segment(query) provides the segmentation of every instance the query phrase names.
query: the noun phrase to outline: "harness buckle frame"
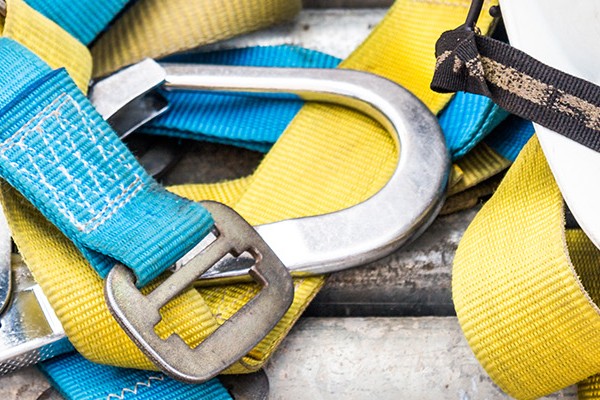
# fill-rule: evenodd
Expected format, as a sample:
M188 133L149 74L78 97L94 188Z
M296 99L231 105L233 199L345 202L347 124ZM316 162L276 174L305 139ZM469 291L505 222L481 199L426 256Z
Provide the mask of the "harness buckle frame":
M116 264L106 278L104 289L106 302L114 318L147 357L166 374L178 380L190 383L200 383L209 380L240 359L265 337L284 315L293 301L294 293L293 282L288 270L251 225L230 208L220 203L207 201L202 203L212 215L215 222L215 240L202 250L198 245L181 259L181 266L149 294L144 295L136 288L134 273L122 264ZM194 283L196 279L227 254L238 256L249 252L256 262L249 270L250 275L262 287L260 292L193 350L175 333L163 341L153 329L161 319L159 309Z

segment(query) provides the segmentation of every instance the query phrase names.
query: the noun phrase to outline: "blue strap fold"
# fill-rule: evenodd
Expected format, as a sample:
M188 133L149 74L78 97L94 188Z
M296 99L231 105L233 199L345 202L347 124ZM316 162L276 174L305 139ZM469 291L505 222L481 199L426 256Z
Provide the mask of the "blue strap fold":
M130 0L104 0L100 1L88 0L25 0L27 4L57 24L81 42L86 45L93 41L100 32L104 30L115 17L127 4Z
M152 179L143 169L112 130L78 89L64 70L50 71L48 67L41 67L37 57L15 42L4 38L0 42L0 70L4 71L0 83L0 175L21 193L68 237L72 240L100 275L104 277L117 260L132 269L138 278L137 285L143 286L156 277L198 243L209 231L213 224L212 217L201 205L169 193ZM30 76L28 64L41 69ZM14 65L23 65L21 69L10 68Z
M144 133L162 135L234 145L265 153L279 137L304 103L295 96L250 94L227 94L211 92L185 91L163 91L163 95L168 99L170 108L166 114L152 121L140 130ZM293 46L274 46L272 47L256 47L205 53L193 53L169 57L163 61L179 63L283 67L335 68L341 60L326 54Z
M140 130L144 133L169 136L234 145L258 151L266 152L279 137L304 103L300 100L288 97L259 95L255 94L222 94L209 92L187 91L163 91L170 104L169 112L152 121ZM457 93L447 107L440 113L439 121L446 138L449 150L454 159L462 157L495 128L509 114L485 97L466 93ZM320 52L286 45L227 50L207 53L192 53L169 57L163 61L183 63L280 67L335 68L342 60Z
M534 134L534 128L532 123L514 115L510 115L507 119L500 124L485 140L485 143L500 155L509 160L514 162L520 151Z
M217 379L213 379L203 384L196 385L186 384L172 379L159 372L155 372L118 368L92 363L76 353L71 353L40 364L40 368L66 399L71 400L94 400L98 399L113 400L189 400L193 399L216 400L230 400L231 396Z
M439 121L446 138L447 146L451 155L454 160L461 158L480 142L510 114L493 103L488 98L463 92L457 92L450 103L439 115Z
M210 229L213 221L203 208L166 192L145 173L63 71L52 71L36 57L9 39L0 39L0 65L6 73L0 74L0 174L19 190L75 243L101 275L105 275L116 259L134 269L142 286L182 255ZM214 140L260 147L265 150L273 143L303 104L289 99L283 106L280 100L254 96L223 95L188 93L167 93L172 105L172 112L144 129L153 132ZM68 399L108 398L164 398L168 399L201 398L229 398L226 392L215 380L203 385L186 385L155 373L114 368L90 363L76 353L44 363L42 368ZM457 96L441 116L440 120L454 156L460 156L486 135L506 115L487 100L477 96L461 94ZM236 64L334 67L338 60L327 56L317 56L310 51L282 47L273 50L261 49L225 52L220 55L195 56L213 62ZM495 139L490 138L487 143L501 150ZM276 63L280 51L289 54ZM289 58L290 53L298 59Z

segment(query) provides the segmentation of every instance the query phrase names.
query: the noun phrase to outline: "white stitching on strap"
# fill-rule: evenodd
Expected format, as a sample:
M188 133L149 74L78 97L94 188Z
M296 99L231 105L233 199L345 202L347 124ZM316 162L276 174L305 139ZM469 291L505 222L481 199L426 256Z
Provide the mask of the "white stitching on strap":
M132 199L144 186L141 175L128 173L134 170L134 164L128 161L114 144L84 111L70 95L64 93L59 96L0 145L0 157L5 159L34 187L41 188L44 195L51 198L61 214L79 231L89 233L101 225ZM120 166L110 171L101 171L88 157L84 157L78 147L78 142L93 146L96 152L90 156L100 156L104 160L114 159ZM60 188L53 184L51 174L55 171L60 173L68 185ZM28 165L18 165L14 161L13 151L17 152L17 156L26 157ZM42 150L32 149L29 141L41 140L44 145ZM75 125L66 116L78 116L81 120L81 124ZM66 157L71 157L78 166L67 165ZM75 177L84 175L87 182ZM49 166L54 168L48 173Z
M143 382L137 382L132 389L127 388L123 388L120 395L113 393L107 395L106 400L115 399L124 400L126 393L131 393L134 395L138 395L138 388L143 387L151 387L152 380L160 381L164 381L164 374L159 376L149 376L147 381Z

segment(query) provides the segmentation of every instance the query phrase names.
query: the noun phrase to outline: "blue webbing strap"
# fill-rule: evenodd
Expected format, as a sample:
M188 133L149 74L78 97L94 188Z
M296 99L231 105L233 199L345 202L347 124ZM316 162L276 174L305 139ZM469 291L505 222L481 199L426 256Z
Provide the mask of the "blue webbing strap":
M534 134L534 128L532 122L523 119L514 115L510 115L507 119L500 124L484 141L488 145L498 154L507 159L514 162L520 151Z
M166 92L172 111L143 128L143 132L199 140L212 141L240 146L266 153L303 104L300 100L286 99L261 98L245 95L226 95L191 92ZM440 114L440 124L445 134L448 148L454 160L462 157L496 127L509 114L485 97L459 92ZM296 67L335 68L341 60L322 53L291 46L272 46L207 53L199 53L171 57L166 61L208 64ZM58 24L86 45L92 41L127 4L129 0L108 0L100 2L81 0L26 0L28 4Z
M10 168L6 171L2 168L4 158L10 166L17 168L19 161L26 160L31 161L30 165L34 167L34 175L25 173L25 177L19 176L9 181L23 191L37 205L35 199L40 202L49 201L42 196L41 200L35 196L40 196L39 191L47 191L48 184L54 187L56 176L45 176L50 171L56 172L50 158L56 155L65 156L65 151L69 150L68 143L61 143L62 134L76 134L70 125L83 122L88 134L83 134L81 138L73 139L72 143L77 142L78 147L82 146L81 154L67 154L65 159L72 168L59 172L65 176L71 176L85 184L85 180L92 177L96 171L91 171L87 168L94 159L94 148L98 143L99 139L107 135L106 143L101 143L101 147L111 146L113 153L105 151L104 155L126 155L108 171L104 171L97 177L92 186L83 186L87 191L83 192L76 187L59 188L69 194L65 197L59 196L63 201L58 204L50 199L48 210L42 209L63 231L72 238L88 258L93 259L93 265L101 271L106 267L112 266L112 261L101 254L107 254L114 258L120 258L102 247L109 243L113 243L114 228L127 221L133 211L127 211L127 204L122 205L110 214L110 218L117 218L118 222L107 228L94 236L85 227L88 222L85 218L91 219L89 205L104 204L109 200L91 197L84 206L75 207L73 212L65 204L66 200L76 202L96 188L101 189L115 180L120 174L134 170L135 181L129 182L127 186L123 185L116 193L125 197L132 193L130 187L137 188L139 177L139 184L147 185L156 199L150 199L150 203L155 200L157 209L163 206L160 194L154 193L159 187L142 172L136 169L137 165L123 149L118 141L114 142L114 135L99 118L63 72L50 72L47 67L32 61L30 71L27 66L22 66L24 79L16 79L20 84L14 85L13 76L10 82L12 91L6 90L0 98L0 116L0 126L8 125L1 139L12 142L0 144L0 173L12 172ZM106 389L106 385L116 380L112 374L120 374L127 381L117 385L115 390L121 389L121 398L130 391L123 392L123 388L147 388L147 385L135 385L140 382L160 381L160 378L152 379L148 378L148 373L133 371L120 370L109 367L101 367L83 360L80 355L72 355L67 358L49 362L46 366L46 371L61 388L64 394L71 392L78 393L70 398L81 398L79 390L73 386L75 381L82 383L84 387L91 388L94 381L98 383L97 389ZM31 146L46 146L50 143L49 149L43 149L41 159L32 158L29 152ZM34 131L42 137L32 139L33 135L26 134L16 126L20 123L24 125L30 124L29 128L35 127ZM13 55L0 52L1 59L11 63L17 58L21 59L24 55L20 54ZM89 380L81 380L74 376L73 371L84 371ZM155 384L156 391L148 397L157 398L158 392L163 399L166 393ZM133 193L131 198L139 198L146 194L143 186L138 193ZM485 124L473 124L477 136ZM42 121L41 112L45 111L53 116ZM64 211L64 217L52 218L53 213ZM132 221L138 221L148 216L136 214ZM128 238L116 247L120 248L130 242ZM23 93L14 100L7 101L21 91ZM106 369L106 373L99 373L96 368ZM135 266L135 263L124 261L126 265ZM197 388L198 386L184 385L185 388ZM42 180L36 180L30 176L42 177ZM158 233L164 231L163 227L157 229ZM63 370L70 371L62 374L57 372ZM190 398L190 393L185 393L186 398ZM173 385L183 385L173 381ZM51 136L45 137L49 130ZM60 87L64 87L64 91L59 91ZM113 191L108 195L116 195ZM94 226L92 233L98 228ZM109 162L114 159L107 157ZM81 225L81 219L86 223ZM109 234L111 240L106 240ZM76 175L83 173L83 177ZM295 109L301 106L296 104ZM29 108L23 105L32 105ZM21 106L24 111L18 110ZM138 253L135 258L141 257ZM5 46L10 49L10 44ZM194 397L199 397L197 392ZM182 208L187 207L183 203ZM169 252L175 251L170 248ZM136 229L132 228L130 233ZM146 374L140 376L136 374Z
M130 399L141 400L182 400L201 399L222 400L231 399L229 394L216 378L201 385L190 385L172 379L159 372L145 371L118 368L92 363L76 353L59 356L53 360L42 364L41 369L64 397L70 400L94 400L99 399L112 400L126 400Z
M93 41L98 34L107 26L130 0L104 0L100 1L84 0L25 0L27 4L39 12L59 25L65 30L81 42L86 45Z
M485 97L462 92L457 92L453 99L443 111L439 114L439 121L446 138L448 148L453 160L461 158L498 126L509 114L501 108L490 102Z
M223 94L192 91L163 91L170 104L169 111L143 127L140 131L147 133L223 143L265 152L269 149L303 105L302 101L287 97L250 94ZM462 157L496 127L509 114L485 97L466 93L457 93L447 107L440 113L439 121L446 138L448 148L454 159ZM165 61L183 63L259 66L272 67L335 68L341 60L320 52L287 45L278 46L246 48L207 53L193 53L169 57Z
M202 206L168 193L148 176L63 70L52 71L48 66L19 44L7 38L0 39L0 97L0 175L16 188L75 243L99 273L104 275L117 259L133 269L141 286L155 277L194 246L212 228L212 217ZM83 361L81 356L75 355L66 360L48 364L48 371L62 364L63 374L47 372L70 398L82 399L76 385L85 383L90 395L100 388L106 389L111 385L136 388L135 384L149 379L146 372L122 371L109 367L102 367ZM163 387L186 398L226 398L218 382L190 386L165 378ZM170 398L162 389L152 389L151 398ZM87 378L79 382L74 376L80 372Z
M228 144L263 152L267 152L296 114L302 107L303 103L294 96L251 94L228 94L192 91L161 91L169 102L169 111L143 127L140 131L147 133ZM184 63L278 67L335 68L341 60L323 53L292 46L273 46L248 48L206 53L195 53L170 57L164 61Z
M77 88L64 70L52 71L30 52L10 39L2 38L0 42L0 70L4 71L0 79L0 175L19 191L68 237L72 240L101 276L105 276L117 260L132 269L138 278L137 285L144 286L180 258L204 237L212 227L212 216L199 204L183 199L168 192L149 177L107 124Z

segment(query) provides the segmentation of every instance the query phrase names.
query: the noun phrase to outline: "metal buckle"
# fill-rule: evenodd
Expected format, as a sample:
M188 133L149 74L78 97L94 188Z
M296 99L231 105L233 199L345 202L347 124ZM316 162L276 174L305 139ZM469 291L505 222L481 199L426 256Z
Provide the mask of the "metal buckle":
M107 276L105 283L105 297L109 309L119 324L153 363L167 374L176 379L191 383L200 383L212 378L247 354L256 344L265 337L283 316L293 301L293 283L288 271L275 254L250 225L234 211L225 205L213 202L203 202L215 221L215 232L216 240L203 249L195 248L183 258L179 269L146 296L135 287L135 276L128 268L120 264L116 265ZM237 256L246 253L251 254L255 261L248 274L263 288L260 292L199 345L193 350L175 334L164 340L157 335L154 328L161 320L159 310L169 301L194 283L193 282L226 254Z
M134 92L136 96L122 100L120 108L107 110L102 109L101 104L97 104L97 110L110 125L117 134L126 144L132 153L137 157L138 161L150 175L157 179L161 177L180 160L184 152L184 147L182 142L178 140L170 140L158 137L143 135L130 135L137 129L151 120L161 115L168 110L168 102L166 98L156 91L149 91L140 96L139 93L145 89L136 87L131 87L126 93ZM130 83L128 77L117 74L108 81L113 85L121 83L125 84ZM92 87L106 85L101 81L96 84L92 82ZM154 88L145 88L149 90Z
M106 117L134 107L155 88L198 90L290 92L309 100L332 102L354 108L373 117L391 132L400 151L397 169L386 186L367 201L350 208L329 214L284 221L252 228L246 225L238 231L222 231L213 245L216 253L208 251L172 276L146 298L135 289L133 275L123 266L116 266L106 279L105 293L110 309L121 326L156 365L172 377L189 382L200 382L215 375L242 356L272 328L283 313L266 312L271 301L277 301L277 296L271 293L253 300L259 313L255 315L243 309L193 351L178 338L159 339L153 329L160 319L158 310L170 298L198 279L242 279L250 274L256 279L257 267L247 268L247 257L222 257L233 248L236 256L251 248L251 242L240 242L238 247L232 247L234 241L260 236L273 249L274 253L261 241L263 248L257 249L265 262L267 254L279 268L283 268L274 254L279 255L289 270L306 275L331 272L362 264L383 257L423 230L435 216L441 205L449 171L449 160L443 137L436 119L417 98L393 82L368 73L346 70L283 69L189 65L160 65L151 60L145 60L96 84L89 97L100 113ZM227 220L235 216L214 214L218 230L228 229ZM135 112L136 118L145 119L142 112ZM126 121L124 125L135 126L137 121ZM271 289L271 284L266 284L264 291ZM216 205L208 209L217 212Z
M0 376L13 371L39 362L71 350L72 346L66 338L64 331L60 322L40 288L35 282L28 269L18 255L11 256L12 243L10 230L2 209L0 207Z
M35 282L28 269L19 256L15 254L12 265L14 282L10 305L4 312L0 319L0 376L16 370L73 350L72 346L66 337L65 333L59 320L40 288Z

